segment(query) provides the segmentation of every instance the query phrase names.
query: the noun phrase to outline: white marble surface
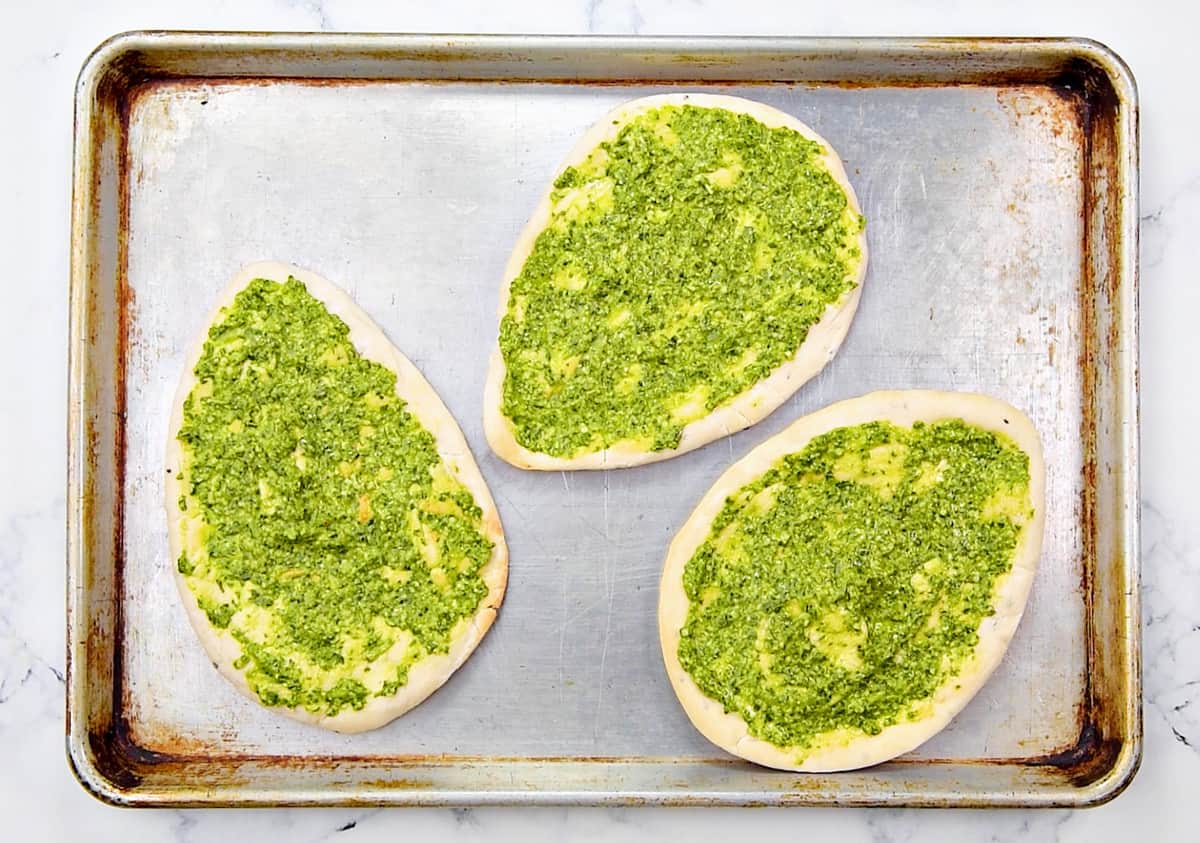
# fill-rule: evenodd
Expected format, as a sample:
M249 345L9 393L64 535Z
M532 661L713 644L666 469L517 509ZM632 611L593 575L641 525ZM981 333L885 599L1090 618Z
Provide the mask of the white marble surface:
M246 839L306 841L338 836L361 841L423 835L461 839L658 839L668 834L693 841L726 839L738 833L860 841L1055 839L1069 841L1197 840L1200 812L1200 537L1194 478L1200 474L1200 452L1189 442L1200 423L1200 398L1193 361L1200 355L1200 291L1195 268L1200 261L1200 146L1200 102L1194 94L1192 53L1198 15L1191 1L1165 2L1023 0L975 9L953 0L904 3L887 0L812 3L696 0L549 0L527 3L466 0L408 3L325 0L107 0L23 3L0 2L0 162L0 253L4 258L4 307L0 309L0 457L0 764L0 840L199 840ZM103 806L85 794L68 772L63 750L63 660L66 293L72 86L81 61L95 44L112 33L137 28L750 34L1028 34L1093 36L1111 45L1131 64L1139 83L1142 109L1143 565L1146 741L1142 770L1128 791L1108 806L1088 811L935 812L839 810L540 810L122 811Z

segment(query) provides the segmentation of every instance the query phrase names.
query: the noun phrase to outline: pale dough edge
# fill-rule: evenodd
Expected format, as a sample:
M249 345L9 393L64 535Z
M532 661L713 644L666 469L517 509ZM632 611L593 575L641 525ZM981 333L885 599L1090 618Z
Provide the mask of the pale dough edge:
M666 670L676 694L693 725L710 741L734 755L776 769L813 772L831 772L871 766L908 752L941 730L974 696L1001 661L1024 610L1040 554L1045 514L1045 470L1040 439L1031 421L1024 414L999 399L968 393L915 390L877 392L836 403L803 417L732 465L709 489L670 545L660 582L659 633ZM682 582L684 566L709 533L709 526L722 509L728 496L766 472L780 457L801 449L813 438L835 428L883 419L906 427L915 422L954 418L1006 435L1029 456L1030 501L1034 511L1015 552L1012 571L998 581L993 598L996 613L980 622L979 643L961 671L934 693L932 711L920 720L898 723L873 736L862 735L839 745L828 745L809 752L802 763L795 763L802 750L782 749L749 734L743 718L725 712L722 704L704 695L678 661L679 633L687 617L688 601Z
M242 651L233 636L212 627L175 563L182 551L183 539L177 502L182 490L178 481L184 452L176 437L181 426L184 401L195 386L194 371L211 327L218 321L221 312L253 279L262 278L282 283L291 275L304 284L308 291L348 325L350 342L361 355L388 368L397 374L396 391L423 426L434 436L438 453L450 473L470 491L482 511L483 532L493 543L492 555L479 573L489 588L476 613L453 628L448 652L425 657L411 666L406 684L392 697L372 697L360 711L343 711L333 716L316 715L301 708L264 707L295 720L342 733L363 732L383 725L417 705L443 684L468 657L491 626L502 601L507 581L508 552L497 508L456 421L421 373L389 340L364 311L339 287L307 270L277 262L258 262L246 266L227 284L186 355L183 373L172 405L166 447L165 500L171 556L169 562L188 617L202 645L220 672L241 692L262 706L241 672L232 666Z
M485 436L492 449L502 459L519 468L538 470L581 470L631 467L668 459L744 429L764 419L831 360L847 334L860 298L869 257L865 230L857 236L860 253L854 285L838 302L828 306L820 321L813 326L793 358L777 367L771 374L684 428L678 448L648 452L631 441L618 442L603 450L566 458L530 451L516 441L510 422L502 413L502 390L506 371L498 339L490 355L483 402ZM497 327L507 311L511 282L518 276L538 236L549 221L552 185L563 171L584 161L596 146L615 137L622 127L640 114L665 105L691 104L749 115L771 128L788 127L823 146L822 160L847 197L853 212L862 214L857 199L840 159L827 141L795 117L763 103L732 96L697 93L671 93L640 98L622 104L593 124L573 147L520 234L507 263L501 285Z

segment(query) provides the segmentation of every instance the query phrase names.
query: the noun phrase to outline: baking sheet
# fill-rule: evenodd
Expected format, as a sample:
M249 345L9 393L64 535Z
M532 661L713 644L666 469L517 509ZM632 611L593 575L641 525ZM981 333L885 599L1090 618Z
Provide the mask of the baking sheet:
M200 804L599 802L1004 804L1089 803L1115 795L1135 769L1138 747L1136 645L1136 275L1126 248L1136 232L1132 82L1113 55L1085 42L940 42L912 49L929 71L902 60L904 42L729 41L385 38L334 38L138 35L110 47L81 77L85 167L92 203L75 211L72 462L78 533L72 544L72 754L85 784L114 802ZM501 510L511 553L509 589L496 625L474 656L432 699L385 729L341 737L281 719L239 695L212 669L180 609L167 548L160 476L168 413L184 352L219 289L242 264L264 258L299 263L342 285L428 377L459 421ZM727 465L807 411L873 389L911 387L985 391L1027 411L1047 445L1047 527L1041 562L1025 616L1006 658L980 694L944 732L902 760L862 773L799 777L733 761L694 732L665 679L656 634L657 577L669 538ZM682 86L755 98L800 117L840 151L867 218L871 258L860 310L838 357L771 417L749 430L664 463L615 472L523 473L492 456L482 436L480 402L502 268L520 227L575 137L617 102ZM858 53L855 85L821 75ZM1097 518L1107 504L1120 518Z

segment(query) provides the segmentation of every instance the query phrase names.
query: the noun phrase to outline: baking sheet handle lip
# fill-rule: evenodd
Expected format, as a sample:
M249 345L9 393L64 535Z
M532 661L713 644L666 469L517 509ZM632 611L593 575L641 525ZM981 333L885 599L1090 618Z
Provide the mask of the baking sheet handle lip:
M1136 83L1131 70L1119 56L1109 50L1110 66L1118 72L1109 76L1111 84L1122 83L1117 95L1126 107L1121 110L1120 142L1125 148L1121 163L1128 171L1120 180L1127 189L1121 198L1123 216L1120 237L1122 273L1119 305L1123 315L1121 329L1125 342L1122 350L1125 372L1120 388L1125 420L1121 427L1121 447L1125 456L1124 491L1125 619L1128 645L1125 668L1130 691L1126 697L1123 719L1129 733L1111 777L1112 783L1094 804L1098 805L1110 801L1126 789L1140 769L1144 744L1144 724L1141 604L1141 479L1140 436L1141 422L1140 389L1140 116Z
M1132 765L1121 764L1121 772L1104 778L1102 788L1076 788L1066 783L1036 790L1012 790L1002 794L982 793L967 795L949 789L922 793L865 794L846 791L783 791L763 793L725 791L685 792L666 790L615 791L498 789L494 790L462 790L438 789L415 791L404 788L377 787L349 793L321 788L252 790L230 793L206 787L121 789L86 762L73 770L86 791L101 803L120 808L234 808L295 807L572 807L755 807L962 808L1092 808L1108 803L1126 789L1141 758L1131 754Z
M436 46L448 49L513 48L530 42L567 49L636 49L654 51L686 50L690 52L776 49L817 53L868 48L890 54L914 53L934 63L951 56L963 57L964 52L1000 54L1009 51L1030 50L1073 53L1102 70L1136 107L1137 89L1135 78L1127 62L1109 45L1089 37L1059 36L891 36L635 35L580 33L356 32L244 30L135 29L118 32L101 41L84 60L76 83L77 91L136 52L166 47L205 46L240 47L246 49L300 49L327 44L360 49L373 45L427 47Z
M86 716L81 703L86 696L79 668L85 661L82 645L81 612L82 596L75 594L83 582L82 561L84 534L82 521L84 470L81 462L84 451L84 425L83 414L85 387L83 338L86 334L86 232L89 226L83 217L85 209L91 206L92 186L89 182L90 169L85 160L91 149L90 117L99 76L90 56L79 73L75 90L72 164L71 228L68 289L69 324L67 358L67 425L66 614L65 693L66 754L70 770L86 791L100 798L95 784L101 779L83 744L82 737L86 731Z
M1138 772L1143 754L1143 729L1141 636L1140 455L1140 278L1139 251L1140 229L1140 128L1139 95L1136 79L1130 65L1112 48L1096 39L1073 39L1082 58L1102 76L1115 100L1117 155L1115 180L1119 186L1119 210L1117 255L1118 295L1113 305L1117 310L1122 343L1116 354L1121 369L1115 390L1121 409L1122 422L1118 434L1119 452L1124 456L1121 497L1122 523L1120 537L1124 566L1124 650L1121 667L1127 691L1122 697L1118 714L1121 746L1109 769L1087 788L1086 800L1080 803L1084 808L1105 804L1123 793Z
M76 79L74 98L69 272L68 277L67 426L66 613L65 703L65 758L74 777L88 794L105 804L119 806L134 804L126 791L100 768L88 728L92 713L88 710L87 663L88 636L83 616L88 558L85 501L88 470L84 463L87 451L85 410L89 378L86 363L86 343L91 329L87 303L93 281L90 274L94 249L91 213L97 200L94 165L95 124L105 106L100 100L105 81L115 72L136 41L124 34L104 40L85 60Z

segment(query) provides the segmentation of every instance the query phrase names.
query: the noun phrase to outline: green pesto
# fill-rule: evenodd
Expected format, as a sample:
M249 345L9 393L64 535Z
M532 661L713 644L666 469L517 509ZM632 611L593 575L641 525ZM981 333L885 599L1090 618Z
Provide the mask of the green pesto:
M704 693L747 722L750 733L778 747L812 748L816 736L843 728L871 734L916 715L935 690L956 675L977 643L980 620L993 613L992 600L998 578L1010 571L1020 532L1030 516L1028 456L1003 436L954 420L901 428L882 421L837 429L819 437L728 498L709 535L685 566L683 583L690 605L678 652L680 662Z
M344 674L385 654L403 629L414 635L402 662L374 666L375 695L391 695L406 682L408 667L424 655L446 651L454 624L474 614L488 589L478 573L490 556L492 542L481 532L481 511L470 493L445 473L433 438L395 393L395 373L359 355L348 339L348 327L291 277L285 284L257 279L240 292L210 331L194 373L198 385L186 399L178 438L185 452L179 509L207 524L202 548L185 548L177 564L213 625L227 630L242 644L243 654L236 664L264 704L304 708L323 715L362 707L373 694L364 682ZM269 610L276 628L271 636L253 635L252 605ZM324 673L325 680L313 681L313 666Z
M512 423L516 440L529 450L567 458L632 438L652 451L677 447L683 427L752 386L794 355L827 308L852 290L861 257L857 239L864 223L822 161L822 146L787 128L769 128L753 118L724 110L686 105L660 107L634 119L580 165L566 169L552 187L550 224L539 234L519 275L513 280L499 338L506 370L501 411Z

